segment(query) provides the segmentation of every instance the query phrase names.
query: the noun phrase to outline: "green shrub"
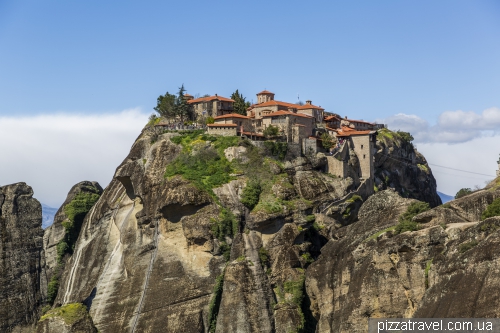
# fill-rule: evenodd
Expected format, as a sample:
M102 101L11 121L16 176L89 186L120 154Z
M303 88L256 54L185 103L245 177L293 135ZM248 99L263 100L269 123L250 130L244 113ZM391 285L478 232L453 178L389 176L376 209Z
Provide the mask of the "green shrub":
M280 160L284 159L288 150L288 146L286 142L281 142L265 141L264 144L265 150L267 154L268 155L276 157Z
M400 131L395 132L397 133L402 140L408 143L411 143L414 139L412 135L408 132Z
M68 252L69 248L68 244L63 240L61 240L57 245L56 247L57 251L57 262L60 263L62 262L62 259L67 252Z
M58 292L59 284L58 274L56 273L55 272L47 286L47 301L49 304L53 304Z
M89 316L87 310L86 306L80 303L71 303L60 307L53 309L49 311L44 315L40 318L40 322L52 317L58 317L62 318L67 325L73 325L78 321L88 316Z
M327 150L328 150L332 147L337 143L337 139L336 138L331 136L327 133L323 133L321 136L322 144L323 148Z
M462 253L463 253L471 249L477 245L478 245L478 242L476 240L472 240L472 241L464 243L459 246L459 252Z
M230 257L231 248L224 240L220 245L220 251L221 251L224 258L226 262L229 261Z
M309 252L305 252L307 253L303 253L301 256L306 263L309 264L314 262L314 260Z
M482 216L481 216L483 220L487 218L496 216L500 216L500 198L496 198L491 204L487 206L486 210L482 213Z
M211 219L211 229L214 236L221 241L224 241L226 236L231 237L239 232L239 223L235 216L232 213L232 212L224 208L222 208L217 219Z
M306 222L309 223L314 222L316 218L317 217L313 214L309 215L307 215L306 218Z
M415 231L419 229L419 226L417 222L412 221L412 218L417 215L430 209L430 207L428 203L418 201L413 203L409 205L406 212L402 214L399 218L399 224L395 228L396 235L397 234L407 231Z
M233 172L232 164L227 160L224 154L224 150L229 147L238 145L239 141L239 137L216 137L202 133L202 131L195 131L179 136L172 137L171 141L184 147L178 157L166 167L165 177L171 177L175 175L180 175L184 178L192 182L196 187L213 195L212 189L227 183L234 178L229 175ZM194 146L207 141L212 141L212 146L208 148L200 149L194 155L192 152Z
M262 189L260 184L259 181L255 180L250 180L244 189L242 194L241 199L242 204L249 208L251 210L258 204L260 196Z
M263 135L266 137L273 137L278 135L279 133L279 128L275 126L271 125L270 125L263 131Z
M460 189L457 193L456 192L455 199L457 199L472 193L473 192L472 189L468 188L464 188Z
M259 258L262 265L263 266L268 266L269 264L269 254L267 250L263 247L262 246L259 250Z

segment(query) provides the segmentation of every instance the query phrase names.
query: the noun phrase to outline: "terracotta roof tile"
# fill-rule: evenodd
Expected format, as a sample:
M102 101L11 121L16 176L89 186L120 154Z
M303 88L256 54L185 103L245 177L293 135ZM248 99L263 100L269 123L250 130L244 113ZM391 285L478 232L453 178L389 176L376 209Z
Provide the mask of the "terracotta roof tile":
M289 111L280 110L266 115L261 116L264 117L270 117L275 116L286 115L299 117L313 119L315 118L306 114L289 112Z
M271 92L266 90L264 90L258 93L257 94L257 95L264 94L270 94L274 95L275 94Z
M366 135L371 133L373 131L369 130L360 131L344 126L340 129L337 129L336 132L337 132L337 136L342 137L346 136L359 135Z
M249 119L251 118L240 114L234 113L230 113L232 114L228 114L215 117L214 120L229 118L236 118L245 119Z

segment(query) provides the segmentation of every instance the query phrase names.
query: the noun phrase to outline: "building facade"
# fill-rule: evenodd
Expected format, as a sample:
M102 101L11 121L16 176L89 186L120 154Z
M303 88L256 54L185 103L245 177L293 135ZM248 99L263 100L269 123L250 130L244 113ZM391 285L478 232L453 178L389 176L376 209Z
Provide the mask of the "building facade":
M233 104L234 106L234 100L225 97L219 96L216 93L214 96L204 97L194 99L191 95L186 94L185 97L188 104L192 109L193 113L198 120L201 117L215 117L234 112Z

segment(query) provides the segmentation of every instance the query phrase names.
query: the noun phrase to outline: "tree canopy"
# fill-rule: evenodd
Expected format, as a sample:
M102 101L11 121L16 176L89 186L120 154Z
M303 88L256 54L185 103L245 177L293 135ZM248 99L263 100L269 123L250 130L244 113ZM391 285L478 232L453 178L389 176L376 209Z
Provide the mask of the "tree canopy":
M239 114L246 115L246 111L249 106L250 106L250 102L247 102L245 97L243 97L243 95L239 93L238 89L231 95L231 99L235 101L233 105L234 112Z
M157 99L157 106L153 109L161 116L167 118L174 118L179 117L182 122L186 119L192 119L193 116L192 111L186 100L184 96L186 90L185 89L183 83L179 90L177 96L168 92L165 93L165 95L160 95Z

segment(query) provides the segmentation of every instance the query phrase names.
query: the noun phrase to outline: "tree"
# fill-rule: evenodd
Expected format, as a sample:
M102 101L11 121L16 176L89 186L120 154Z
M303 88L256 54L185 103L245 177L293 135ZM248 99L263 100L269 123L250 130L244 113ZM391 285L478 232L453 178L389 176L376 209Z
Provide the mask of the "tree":
M456 193L455 198L456 199L460 198L469 194L473 192L472 189L468 188L463 188L461 189Z
M181 121L184 121L185 118L191 119L192 113L188 104L184 96L185 89L183 83L182 85L179 89L178 95L175 100L174 109L174 115L180 117Z
M235 101L233 105L234 112L239 114L246 115L246 111L249 106L250 106L250 102L245 101L246 99L243 95L239 93L238 89L231 95L231 99Z
M165 95L160 95L157 99L157 106L153 109L161 116L166 118L170 118L175 117L175 113L174 109L176 100L176 96L167 92L166 91Z
M487 206L487 208L482 214L482 218L483 220L490 217L496 216L500 216L500 198L496 198L491 204Z
M279 133L279 128L275 126L271 125L270 125L263 131L263 135L266 137L273 137L278 135Z
M323 148L327 150L328 150L336 144L337 139L332 137L328 134L327 133L323 133L321 136Z

